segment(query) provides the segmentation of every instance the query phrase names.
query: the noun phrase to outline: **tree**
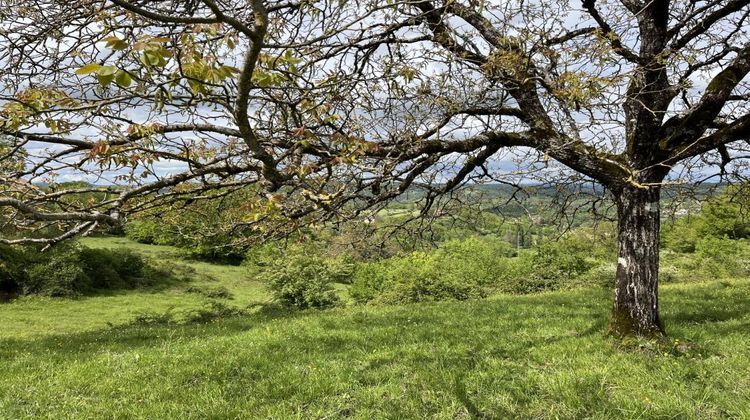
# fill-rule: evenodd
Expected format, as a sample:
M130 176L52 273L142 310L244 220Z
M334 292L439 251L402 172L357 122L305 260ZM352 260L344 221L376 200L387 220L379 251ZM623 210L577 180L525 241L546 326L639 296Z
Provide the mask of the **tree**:
M215 192L257 184L258 195L247 203L247 225L278 233L322 218L359 216L420 185L425 213L458 187L484 179L518 185L521 180L593 181L605 187L617 204L619 255L611 329L616 334L662 334L658 300L660 197L664 183L709 178L715 175L723 179L742 171L741 149L750 136L749 92L750 42L745 24L750 14L750 0L683 2L664 0L502 1L444 0L375 1L97 0L79 2L17 0L1 13L2 107L1 132L30 154L28 167L3 176L0 206L12 208L14 221L59 224L65 232L55 237L4 239L4 243L55 242L91 230L101 223L119 223L130 214L180 200L213 199ZM72 192L46 188L71 172L91 179L93 186L83 190L116 190L117 197L83 202Z

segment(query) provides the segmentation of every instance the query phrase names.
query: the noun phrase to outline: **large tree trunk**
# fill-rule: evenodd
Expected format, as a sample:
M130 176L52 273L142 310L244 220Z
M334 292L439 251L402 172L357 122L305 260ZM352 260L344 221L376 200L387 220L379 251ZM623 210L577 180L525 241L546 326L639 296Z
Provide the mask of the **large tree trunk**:
M660 217L660 189L656 187L647 188L627 187L618 192L616 199L618 208L618 260L614 306L610 326L610 332L618 336L637 335L660 335L664 333L659 314L658 295L659 245Z

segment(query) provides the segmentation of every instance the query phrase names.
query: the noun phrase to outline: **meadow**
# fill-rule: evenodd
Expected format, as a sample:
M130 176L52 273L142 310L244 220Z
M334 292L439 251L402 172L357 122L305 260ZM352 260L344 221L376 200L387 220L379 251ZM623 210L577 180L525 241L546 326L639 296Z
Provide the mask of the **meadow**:
M294 311L272 303L268 290L243 267L185 260L175 248L134 243L124 238L85 238L88 247L129 248L151 259L165 260L190 269L190 280L149 289L99 293L72 299L28 296L0 305L0 418L572 418L750 418L750 280L743 278L663 285L662 308L670 339L620 341L605 335L612 291L597 286L522 295L494 294L485 299L391 305L342 305L333 309ZM215 296L194 291L224 290Z
M0 420L9 419L620 419L750 419L750 24L750 0L491 1L137 0L0 0Z

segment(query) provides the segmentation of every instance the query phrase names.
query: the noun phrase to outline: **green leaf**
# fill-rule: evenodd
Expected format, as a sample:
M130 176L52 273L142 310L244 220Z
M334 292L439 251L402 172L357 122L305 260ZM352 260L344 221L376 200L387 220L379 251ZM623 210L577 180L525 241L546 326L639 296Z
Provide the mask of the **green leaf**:
M46 119L44 123L47 128L49 128L52 132L56 132L57 130L57 123L55 120L49 119L47 121Z
M130 86L132 82L132 78L128 72L123 70L119 70L115 75L115 82L121 87L126 88Z
M118 40L107 44L111 49L116 50L123 50L127 48L128 47L128 43L124 40Z
M158 51L146 50L142 57L142 61L148 65L158 67L162 67L166 65L166 61L164 57L160 55ZM144 60L145 57L145 62Z
M172 51L171 51L168 49L162 47L154 50L153 51L157 53L162 57L166 59L167 58L171 58L173 55Z
M225 74L224 76L219 70L213 69L209 69L206 73L206 80L213 83L218 83L225 78Z
M118 68L114 66L101 66L97 73L98 73L99 76L114 76L115 74L118 70Z
M78 75L84 75L94 73L99 71L102 67L100 64L96 63L91 63L81 67L74 72Z
M114 79L114 74L108 75L103 75L99 74L98 73L97 78L99 82L102 86L106 86L110 84Z

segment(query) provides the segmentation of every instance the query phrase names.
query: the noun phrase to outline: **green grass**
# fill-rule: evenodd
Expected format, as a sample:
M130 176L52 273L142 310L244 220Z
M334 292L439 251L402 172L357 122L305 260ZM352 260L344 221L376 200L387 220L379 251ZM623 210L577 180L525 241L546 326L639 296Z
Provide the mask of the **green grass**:
M181 291L182 285L152 293L134 292L72 300L26 299L0 306L0 418L401 418L750 418L750 280L734 280L699 284L665 285L662 294L663 315L670 335L680 340L676 345L644 341L632 343L627 349L604 334L610 302L610 291L587 289L522 296L497 296L486 300L385 307L354 307L297 313L268 310L201 323L158 325L124 324L142 309L157 313L173 306L184 308L206 306L206 299ZM225 285L238 295L230 304L238 306L264 294L254 280L239 278L242 268L206 266L188 261L216 278L205 283ZM148 248L142 252L174 252L170 248Z
M253 278L244 267L214 264L182 259L180 252L175 248L166 246L144 245L122 238L102 238L83 238L83 244L92 248L125 248L139 253L153 260L189 268L192 273L185 283L167 283L152 290L118 291L75 299L66 299L31 297L20 298L10 303L0 304L0 319L2 323L0 330L0 339L13 338L31 338L52 333L74 333L97 330L130 322L140 314L149 313L161 314L169 312L178 320L206 307L208 300L198 294L188 292L190 288L209 289L223 286L231 293L232 299L223 301L227 306L244 309L250 305L268 302L270 298L263 284Z
M209 287L220 285L230 290L238 303L243 304L262 302L267 302L270 296L261 282L253 278L245 267L219 264L184 259L181 252L176 248L168 246L148 245L140 244L125 238L111 237L94 237L90 238L84 238L81 242L86 246L93 248L122 248L129 249L157 261L172 261L195 270L196 274L191 282L191 286L205 286Z

